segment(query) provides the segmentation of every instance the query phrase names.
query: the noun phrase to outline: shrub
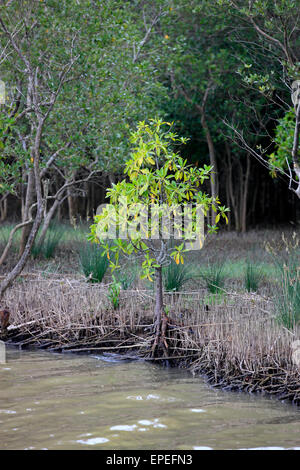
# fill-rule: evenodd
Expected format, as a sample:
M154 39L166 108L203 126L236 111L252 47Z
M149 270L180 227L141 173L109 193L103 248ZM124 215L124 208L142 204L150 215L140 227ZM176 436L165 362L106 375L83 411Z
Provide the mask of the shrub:
M176 264L173 260L169 265L163 268L163 277L164 287L166 291L172 292L177 292L181 290L183 286L186 282L194 277L194 275L191 269L188 265L182 264Z
M56 249L64 235L65 228L63 226L55 224L51 224L49 228L45 238L41 245L38 238L37 238L31 250L33 258L36 258L40 256L44 257L45 259L49 259L54 257Z
M88 282L96 283L100 283L103 279L109 265L109 261L106 255L102 249L98 245L86 243L79 251L79 255L80 265L83 272Z
M119 307L120 299L120 295L121 285L116 279L113 275L112 277L113 279L113 283L110 285L107 296L110 301L112 305L115 310Z
M203 269L200 274L201 278L205 281L207 289L210 293L215 294L219 292L223 288L225 280L224 267L224 261L220 261L212 264L209 263L206 269Z
M1 226L0 231L0 246L3 250L7 243L9 238L10 228L9 226Z
M277 261L277 265L279 269L279 276L281 288L280 289L276 289L274 297L275 307L278 319L287 329L293 329L296 324L300 322L300 268L295 261L294 258L290 258L285 262L281 262Z
M251 261L251 260L247 259L244 277L244 281L245 287L248 292L256 292L258 289L260 282L262 278L262 269L256 264Z
M14 224L2 224L0 228L0 250L2 251L6 246L8 242L11 231L14 227ZM19 229L14 235L11 247L12 251L18 251L21 236L21 232ZM0 255L2 254L1 252Z
M266 251L270 254L279 274L279 285L274 292L274 305L277 318L279 322L289 329L293 329L300 321L300 267L298 262L300 253L299 248L300 243L296 233L294 232L291 236L287 237L282 233L282 243L278 244L272 243L266 243Z
M137 276L137 268L133 266L129 269L131 270L128 269L120 271L116 271L115 273L115 277L117 281L121 286L123 290L125 290L130 289L130 288L133 284Z

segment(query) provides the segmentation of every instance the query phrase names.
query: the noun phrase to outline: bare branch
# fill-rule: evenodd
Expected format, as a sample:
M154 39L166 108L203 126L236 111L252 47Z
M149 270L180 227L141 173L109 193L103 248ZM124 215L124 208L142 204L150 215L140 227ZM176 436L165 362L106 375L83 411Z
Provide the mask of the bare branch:
M147 42L154 27L157 24L161 17L166 15L166 11L165 13L161 8L158 13L155 16L149 26L147 26L145 16L143 12L144 18L144 23L146 30L145 34L143 38L140 42L136 49L135 43L133 47L134 51L133 59L133 63L136 63L140 56L142 49Z
M70 147L71 143L72 142L68 142L67 144L56 151L48 160L45 167L41 170L40 174L41 178L43 178L48 170L54 162L58 155L63 151Z

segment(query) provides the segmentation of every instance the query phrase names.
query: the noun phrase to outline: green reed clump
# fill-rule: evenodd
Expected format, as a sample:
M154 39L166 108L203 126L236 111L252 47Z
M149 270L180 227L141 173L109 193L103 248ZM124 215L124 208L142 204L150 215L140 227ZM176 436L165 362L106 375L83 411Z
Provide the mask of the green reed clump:
M39 258L37 257L42 257L46 259L54 258L56 250L64 235L65 229L62 225L52 224L49 228L45 238L41 244L38 237L31 250L31 253L34 259Z
M224 261L218 261L214 263L209 263L207 267L201 270L200 276L204 281L209 292L213 294L216 294L220 292L224 286L225 282Z
M169 265L163 268L163 277L164 289L169 292L176 292L180 291L185 283L194 277L194 273L191 267L187 265L183 264L176 264L173 260Z
M247 259L245 268L244 277L244 283L245 287L248 292L255 292L258 290L262 277L263 276L261 267L256 263L253 262L249 259Z
M81 268L88 282L96 283L100 283L103 279L109 265L109 261L107 257L105 252L99 246L94 244L86 243L80 248L79 253L79 260Z
M272 256L272 260L277 269L279 285L274 291L274 308L278 321L288 329L293 330L296 325L300 323L300 265L299 261L300 251L300 241L295 231L294 233L288 235L282 234L281 243L266 243L265 247L268 253Z
M121 286L123 290L127 290L131 288L137 277L138 271L139 270L135 267L133 266L129 268L121 271L116 271L115 273L115 277L117 281Z
M300 266L296 263L295 259L290 258L286 261L276 262L279 269L280 288L275 290L274 295L275 310L279 321L287 328L292 330L300 321Z
M113 275L112 277L113 281L109 288L107 295L107 296L111 303L115 311L119 306L120 302L120 295L121 285L116 279Z
M9 233L1 228L0 231L0 257L2 253L2 252L5 248L8 242L9 237Z
M16 224L10 223L3 223L0 227L0 248L1 252L6 246L8 242L10 234L15 225ZM18 251L21 235L21 230L17 230L14 234L12 243L11 248L12 251Z

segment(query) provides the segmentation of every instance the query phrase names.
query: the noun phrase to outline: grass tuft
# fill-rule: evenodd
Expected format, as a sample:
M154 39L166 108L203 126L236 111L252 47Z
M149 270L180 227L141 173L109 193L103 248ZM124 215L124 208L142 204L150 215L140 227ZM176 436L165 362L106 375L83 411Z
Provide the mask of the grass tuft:
M255 292L258 290L262 277L262 270L259 266L258 264L254 263L249 259L247 259L246 264L244 276L244 283L245 287L248 292Z
M54 223L50 225L43 243L40 244L38 236L31 250L31 253L34 259L39 258L37 257L42 257L47 260L55 257L56 250L64 236L65 228L63 225Z
M166 291L171 292L176 292L180 291L185 283L194 277L194 274L190 266L183 264L176 264L173 260L169 265L163 268L163 277L164 287Z
M116 281L120 284L123 290L127 290L131 288L134 283L136 279L138 274L138 268L133 266L128 269L120 271L120 270L115 272L115 277Z
M220 292L224 286L225 282L224 263L223 261L219 261L212 264L210 262L206 268L201 270L200 276L205 282L206 286L208 290L211 294L216 294Z
M87 243L81 247L79 251L79 259L81 268L88 282L95 283L101 283L107 270L109 263L106 255L103 251L99 246L94 244Z
M107 296L111 303L114 309L115 310L119 308L120 302L120 295L121 285L116 279L114 276L112 276L113 280L112 284L109 286L109 290L108 291Z
M296 325L300 323L300 268L296 262L294 257L290 257L287 261L277 261L277 265L279 270L280 289L276 289L275 294L275 308L278 320L288 329L293 330Z

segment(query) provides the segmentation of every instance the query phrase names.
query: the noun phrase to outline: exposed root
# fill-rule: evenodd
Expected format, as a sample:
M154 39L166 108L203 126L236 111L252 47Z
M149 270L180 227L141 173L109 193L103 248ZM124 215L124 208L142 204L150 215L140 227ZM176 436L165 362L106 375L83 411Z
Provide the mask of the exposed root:
M168 318L164 310L163 309L161 316L161 320L156 326L156 332L155 337L151 351L151 356L152 358L164 356L162 357L168 357L168 350L169 346L168 345L166 336L168 327Z

